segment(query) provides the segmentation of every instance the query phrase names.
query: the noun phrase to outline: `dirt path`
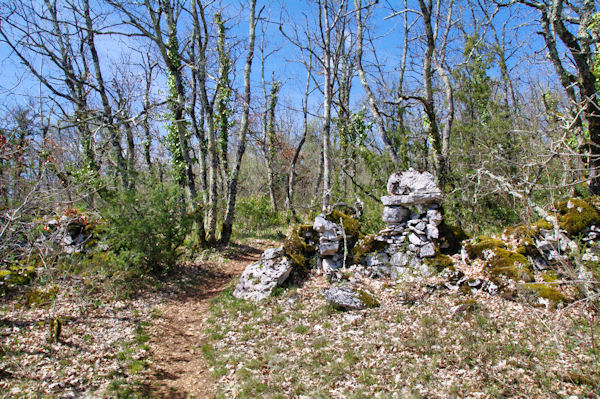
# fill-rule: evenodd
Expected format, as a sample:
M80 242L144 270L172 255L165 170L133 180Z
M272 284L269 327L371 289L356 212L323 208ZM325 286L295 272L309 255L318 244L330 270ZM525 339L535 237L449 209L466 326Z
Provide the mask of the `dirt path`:
M152 397L161 398L214 398L215 381L211 375L206 361L200 349L206 341L206 320L209 316L210 300L219 294L236 276L240 275L248 264L260 258L260 254L267 243L258 242L248 246L238 246L216 260L186 267L181 285L182 291L158 309L161 316L157 319L152 328L150 344L152 355L152 369L149 383Z

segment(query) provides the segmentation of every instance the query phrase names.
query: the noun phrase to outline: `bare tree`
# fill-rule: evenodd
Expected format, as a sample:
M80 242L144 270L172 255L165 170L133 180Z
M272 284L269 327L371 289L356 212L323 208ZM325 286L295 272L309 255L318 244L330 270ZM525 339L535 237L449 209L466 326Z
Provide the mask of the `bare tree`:
M570 128L575 128L579 134L581 144L579 149L588 170L589 190L592 195L600 194L600 101L598 97L597 81L594 69L597 64L596 56L597 46L600 41L600 29L594 23L594 17L598 11L595 1L585 0L573 2L566 2L562 0L516 0L503 4L508 5L519 3L538 10L540 14L541 35L545 41L547 52L565 92L572 103L572 110L573 119ZM556 41L557 36L569 53L561 55L559 46ZM589 139L584 139L586 129L589 134ZM563 10L567 7L568 11Z
M380 136L392 158L396 164L401 164L395 149L392 145L386 131L384 119L376 103L375 97L367 80L366 74L364 69L362 60L363 56L363 35L364 25L362 15L362 10L363 8L361 0L355 0L356 18L357 32L358 36L357 41L357 53L356 60L361 82L367 97L371 113L374 119Z
M248 47L244 71L244 83L243 106L242 117L238 133L238 146L232 169L228 180L227 203L226 211L223 223L221 242L227 244L230 240L233 226L238 188L238 184L240 169L246 146L246 138L247 134L251 95L251 83L250 76L254 54L255 34L257 21L260 17L260 11L257 18L255 10L256 6L256 0L250 0L249 25Z

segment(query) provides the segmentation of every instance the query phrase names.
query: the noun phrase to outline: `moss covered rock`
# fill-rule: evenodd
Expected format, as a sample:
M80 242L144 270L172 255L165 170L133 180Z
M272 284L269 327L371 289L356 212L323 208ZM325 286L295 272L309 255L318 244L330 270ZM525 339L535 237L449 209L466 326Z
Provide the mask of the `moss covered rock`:
M454 263L452 259L447 255L443 254L437 251L434 257L428 258L423 259L424 263L428 266L435 269L438 273L444 270L454 270Z
M372 308L379 307L380 303L376 296L369 292L361 289L359 289L358 291L357 289L358 297L363 303L364 303L367 308Z
M367 254L381 251L385 249L386 244L385 242L376 240L377 234L373 234L361 237L352 249L351 253L352 255L352 259L354 263L361 263L364 258Z
M530 295L532 294L537 297L547 299L551 307L554 308L560 303L567 303L569 302L568 298L555 287L544 283L532 283L528 284L523 284L522 287L527 290Z
M493 276L503 275L517 281L521 280L527 282L532 282L534 279L529 262L526 257L521 254L501 248L495 248L492 256L486 261L486 266L489 272Z
M439 236L438 243L440 250L443 254L451 255L459 252L461 248L461 242L469 238L470 238L462 228L458 226L450 225L444 222L438 226L439 232Z
M591 202L591 200L585 200L576 198L572 198L567 201L560 202L555 204L558 214L558 222L560 227L566 231L571 236L575 236L583 232L588 227L595 224L600 224L600 213L596 207Z
M312 227L312 225L296 225L286 237L283 245L285 255L292 260L292 264L295 270L305 273L310 269L311 264L310 259L315 255L316 251L314 243L318 242L318 234Z
M501 240L486 236L480 236L474 238L464 246L467 253L471 259L482 258L484 250L506 249L506 244Z

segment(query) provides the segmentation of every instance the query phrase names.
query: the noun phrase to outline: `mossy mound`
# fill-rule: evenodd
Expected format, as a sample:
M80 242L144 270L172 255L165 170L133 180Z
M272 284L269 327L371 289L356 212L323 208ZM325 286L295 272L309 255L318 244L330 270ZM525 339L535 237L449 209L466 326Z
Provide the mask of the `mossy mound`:
M438 227L439 231L439 241L440 250L443 254L450 255L455 254L459 252L461 248L461 242L469 238L470 238L466 233L461 227L447 224L444 222Z
M486 263L488 269L492 276L496 276L503 275L517 281L521 280L526 282L530 282L534 281L534 277L531 271L530 265L526 257L521 254L501 248L496 248L492 257Z
M443 254L438 251L437 250L435 256L431 258L425 258L424 261L425 264L433 268L438 272L448 269L449 270L454 270L454 263L452 259L447 255Z
M337 210L334 210L325 215L325 219L341 226L343 225L343 229L347 236L349 241L354 241L352 245L358 241L360 233L360 223L355 218Z
M541 298L548 299L552 308L555 308L558 303L567 303L569 302L568 298L555 287L549 285L544 283L531 283L529 284L523 284L523 287L532 293Z
M587 228L595 224L600 224L600 213L596 207L592 204L590 199L585 200L577 198L573 198L554 204L558 214L558 222L560 227L566 231L571 236L575 236L580 234Z
M312 225L296 225L286 237L283 244L285 255L289 257L292 261L293 267L298 271L305 274L310 268L311 264L310 260L316 252L316 247L312 244L318 241L318 234L312 227Z
M503 232L502 236L507 239L509 238L513 238L517 240L529 239L536 236L539 230L533 225L521 224L523 225L511 226L507 227Z
M516 249L515 253L516 252L524 256L527 256L534 257L540 254L540 252L536 246L532 238L528 237L527 237L520 240L520 244Z
M482 258L484 250L501 249L506 249L506 244L501 240L486 236L480 236L474 238L468 243L464 247L468 254L471 259Z
M358 240L358 241L351 251L352 257L354 263L361 263L361 262L367 254L384 250L387 243L380 241L376 240L377 234L372 234L370 235L364 236Z
M372 294L364 290L359 289L357 291L359 299L364 303L367 308L372 308L379 307L380 303L378 299Z
M25 306L29 308L31 307L48 305L58 295L59 289L57 285L53 284L48 286L31 289L25 294Z
M5 268L4 267L0 268L0 292L4 290L18 286L29 284L36 275L36 268L30 264L26 264L24 261L18 264L10 265Z

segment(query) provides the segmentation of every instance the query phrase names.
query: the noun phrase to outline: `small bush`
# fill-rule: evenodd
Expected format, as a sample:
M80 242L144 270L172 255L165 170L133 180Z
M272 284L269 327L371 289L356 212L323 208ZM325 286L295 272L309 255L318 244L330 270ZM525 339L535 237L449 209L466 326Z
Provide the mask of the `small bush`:
M237 201L236 210L236 214L235 229L237 234L243 237L256 236L263 236L264 232L281 226L286 223L282 214L274 211L267 196L260 196L256 197L241 198Z
M181 201L183 194L180 188L174 185L164 184L156 184L147 191L141 191L132 190L115 194L100 211L107 222L106 227L105 240L114 256L110 256L116 268L124 269L132 276L148 273L159 274L169 272L176 262L180 254L180 248L191 229L193 221L193 215L186 214Z

